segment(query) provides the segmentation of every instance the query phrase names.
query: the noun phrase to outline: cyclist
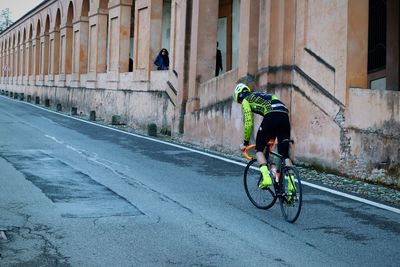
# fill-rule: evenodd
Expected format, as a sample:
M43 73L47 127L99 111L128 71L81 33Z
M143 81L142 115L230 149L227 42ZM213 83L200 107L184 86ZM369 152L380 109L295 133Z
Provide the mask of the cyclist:
M284 156L286 165L293 165L289 157L289 143L282 143L282 140L286 139L290 139L290 125L288 113L288 107L279 100L277 96L263 92L252 92L248 86L242 83L238 83L234 90L233 97L235 102L241 104L244 115L244 140L240 147L243 151L249 144L253 128L253 122L252 113L258 114L264 117L262 122L258 130L256 138L256 157L262 174L263 180L259 185L260 189L265 189L273 183L266 162L266 158L268 154L264 155L263 151L264 151L269 140L277 138L278 140L278 153ZM293 187L288 189L292 191ZM268 148L265 153L268 153Z

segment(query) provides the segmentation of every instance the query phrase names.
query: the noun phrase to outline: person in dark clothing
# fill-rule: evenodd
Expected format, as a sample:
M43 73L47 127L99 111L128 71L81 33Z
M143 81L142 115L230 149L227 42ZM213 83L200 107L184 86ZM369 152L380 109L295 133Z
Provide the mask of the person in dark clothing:
M221 51L222 50L218 49L219 44L217 41L217 46L216 63L215 76L218 76L220 71L224 70L223 69L222 62L222 56Z
M169 59L168 52L164 47L159 53L154 62L154 63L157 67L157 70L168 70L169 68Z

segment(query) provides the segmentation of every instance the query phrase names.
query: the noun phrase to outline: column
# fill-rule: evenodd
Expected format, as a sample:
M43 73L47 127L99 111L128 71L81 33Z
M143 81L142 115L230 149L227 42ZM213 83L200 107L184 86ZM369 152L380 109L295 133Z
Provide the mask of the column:
M18 77L20 73L19 63L20 57L19 48L19 44L16 44L15 49L14 47L15 61L14 59L15 72L14 77L15 75L15 83L18 84Z
M192 1L187 1L181 2L178 0L173 0L172 5L172 16L171 39L174 40L171 49L171 53L173 57L174 70L178 73L177 80L177 103L175 111L175 125L173 128L176 133L180 134L184 134L184 118L186 111L186 104L188 97L188 92L189 58L191 43L190 44L191 37L190 33L191 29L192 13Z
M75 22L73 28L73 50L72 55L73 53L72 71L73 75L72 80L75 81L80 81L80 74L87 73L87 67L88 55L87 57L88 48L87 50L89 36L88 38L89 30L88 32L89 21L88 17L81 17L80 20Z
M112 82L119 82L119 73L128 72L129 62L129 52L130 36L131 12L132 0L111 0L108 5L109 9L109 31L108 38L109 42L108 53L108 80Z
M107 70L107 48L108 16L108 11L103 9L99 9L89 13L89 30L88 61L88 65L87 86L92 87L96 87L97 73L105 73Z
M20 67L20 78L22 84L23 82L23 78L25 71L24 67L25 59L25 44L21 41L19 48L20 50L20 63L19 61Z
M14 73L14 66L13 62L14 58L14 50L11 44L10 43L9 54L9 84L12 84Z
M144 0L135 2L135 26L134 33L135 39L134 50L134 69L146 70L148 80L150 77L150 72L155 68L153 63L155 58L161 49L162 33L162 14L163 0L156 0L142 1Z
M50 53L49 48L49 34L47 31L42 37L42 49L43 53L42 58L42 68L41 73L44 75L48 75L49 71L49 58Z
M192 23L191 42L189 80L189 87L187 107L187 112L192 112L199 109L200 105L200 101L198 97L198 85L203 82L215 77L216 47L217 39L218 7L219 1L211 0L193 0L192 17Z
M9 82L10 76L11 67L10 60L10 48L11 47L7 47L6 63L6 70L7 84L11 83ZM9 45L10 46L10 42Z
M3 60L4 56L3 55L3 45L1 45L0 48L1 48L0 53L0 83L3 83L3 65L4 67ZM1 40L0 42L1 44Z
M387 40L386 63L386 74L387 72L386 89L389 90L393 90L400 91L400 73L399 75L400 67L400 61L399 52L400 48L399 43L399 37L400 33L399 26L400 28L399 9L400 11L399 5L400 5L398 0L387 0L387 23L386 36Z
M259 28L260 0L254 0L252 1L242 1L240 8L240 17L241 21L240 26L240 33L239 56L238 77L244 81L249 83L251 82L255 82L255 75L257 71L258 67L258 48Z
M33 70L32 75L34 76L39 75L40 61L40 38L35 37L32 41L33 58L32 60L33 66Z
M50 39L49 47L50 51L49 52L49 74L50 72L48 79L50 81L54 81L54 76L59 74L60 60L59 61L60 55L60 33L57 29L49 34L49 41Z
M29 77L32 73L32 53L31 44L31 40L29 40L25 43L26 53L26 77L25 75L26 84L28 83L29 79Z
M368 60L368 21L369 7L368 0L362 0L358 1L348 1L348 21L347 44L347 71L346 88L347 92L350 87L367 88L368 84L367 62ZM348 93L346 93L344 101L346 106L348 102Z
M63 26L60 31L60 70L60 81L65 81L65 78L67 74L71 74L72 72L72 47L73 29L72 25L68 25Z

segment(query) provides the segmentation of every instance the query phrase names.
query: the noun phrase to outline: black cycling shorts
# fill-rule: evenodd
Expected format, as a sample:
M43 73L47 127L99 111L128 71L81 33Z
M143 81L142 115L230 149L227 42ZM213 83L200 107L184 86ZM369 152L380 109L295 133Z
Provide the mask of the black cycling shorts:
M278 153L282 155L285 158L289 158L289 143L282 144L282 140L286 139L290 139L290 126L289 117L287 113L283 112L269 112L264 118L261 124L257 133L256 140L256 151L264 151L265 148L269 140L277 138L278 140Z

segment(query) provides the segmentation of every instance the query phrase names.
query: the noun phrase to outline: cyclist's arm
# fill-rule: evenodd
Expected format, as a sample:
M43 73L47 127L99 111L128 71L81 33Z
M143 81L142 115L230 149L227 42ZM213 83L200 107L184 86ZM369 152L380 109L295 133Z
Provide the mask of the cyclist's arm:
M245 98L242 103L242 107L244 115L244 144L247 145L248 145L250 140L253 127L253 123L252 114L251 108L249 103Z

